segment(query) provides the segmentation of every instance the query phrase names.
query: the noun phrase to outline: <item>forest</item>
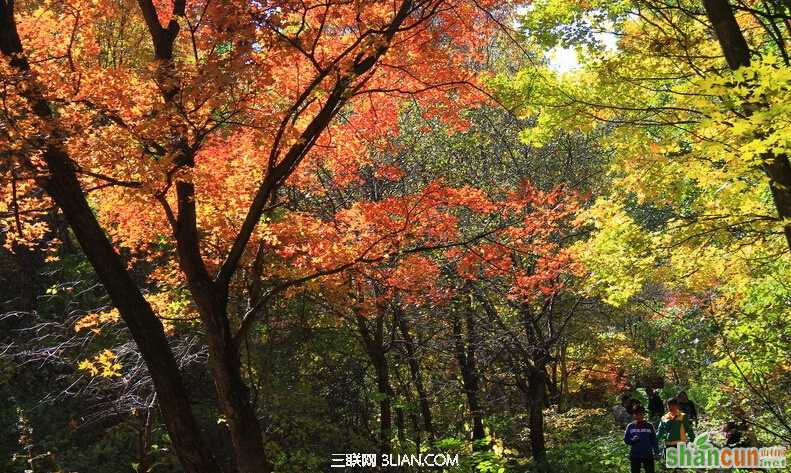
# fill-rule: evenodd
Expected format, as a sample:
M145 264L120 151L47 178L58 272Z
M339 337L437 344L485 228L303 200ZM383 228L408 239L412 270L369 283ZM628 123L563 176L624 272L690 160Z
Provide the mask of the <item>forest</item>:
M791 471L784 458L791 438L791 1L783 0L0 0L0 473L324 473L338 471L485 473L612 473L668 471Z

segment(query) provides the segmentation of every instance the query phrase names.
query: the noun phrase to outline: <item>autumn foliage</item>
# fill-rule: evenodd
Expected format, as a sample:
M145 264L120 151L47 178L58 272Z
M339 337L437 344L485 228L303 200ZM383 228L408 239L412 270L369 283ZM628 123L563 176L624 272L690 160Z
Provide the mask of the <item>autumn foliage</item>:
M486 101L476 74L489 36L508 7L496 2L405 1L400 3L369 1L244 3L120 1L3 3L2 13L3 149L3 226L14 229L4 241L8 248L37 247L53 229L53 213L63 212L142 350L161 398L162 412L185 470L209 471L215 468L183 403L184 393L153 306L123 272L150 261L158 264L145 283L161 289L188 287L205 328L221 407L228 419L239 471L267 471L261 435L244 392L238 347L257 315L281 291L314 278L397 256L408 245L439 246L455 240L456 225L448 209L463 205L477 212L487 210L475 191L452 189L436 184L398 198L353 204L324 220L282 210L292 205L283 189L320 197L325 186L354 186L359 168L372 165L382 179L399 180L400 169L370 162L370 150L384 150L398 129L398 110L404 98L419 104L427 115L463 129L459 109ZM250 292L253 308L244 315L229 311L228 298L245 294L246 284L237 277L271 288L269 293ZM314 271L313 275L288 273L269 262L275 254L288 268Z

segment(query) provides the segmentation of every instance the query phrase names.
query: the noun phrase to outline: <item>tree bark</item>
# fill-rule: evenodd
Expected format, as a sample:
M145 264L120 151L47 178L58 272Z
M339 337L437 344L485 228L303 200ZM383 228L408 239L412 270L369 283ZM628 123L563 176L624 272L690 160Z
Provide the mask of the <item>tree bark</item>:
M460 367L463 388L467 399L473 423L472 440L483 440L485 435L479 401L479 387L476 362L476 351L477 335L472 311L468 310L465 318L467 331L466 344L462 333L462 324L458 315L454 313L453 322L453 327L456 357Z
M750 65L750 50L728 0L703 0L704 6L729 67L733 70ZM775 206L779 216L783 221L783 229L789 250L791 251L791 164L787 155L768 152L764 154L763 170L769 179L770 188ZM751 115L761 106L746 102L743 106L746 116Z
M563 343L560 352L560 375L561 379L560 384L560 390L558 402L558 412L565 412L566 402L566 397L568 393L568 389L569 373L567 363L567 348L565 343Z
M123 263L97 222L82 192L78 181L65 153L58 148L48 147L43 156L51 174L43 185L64 213L82 248L130 331L145 361L155 387L161 412L177 454L185 471L213 473L219 470L201 435L198 425L192 414L188 397L176 361L170 348L162 325L128 273Z
M394 394L390 381L389 368L386 356L386 350L384 344L384 320L381 310L374 321L375 329L372 333L366 324L366 319L360 315L355 319L363 341L364 346L375 371L378 394L383 397L379 398L380 417L380 430L379 435L380 453L391 453L392 419L392 401Z
M409 324L400 308L396 307L394 311L394 315L404 342L412 382L417 392L424 428L428 436L429 443L434 440L435 436L430 405L424 385L420 364L417 358L415 342L411 334Z
M89 206L63 142L63 133L52 112L49 104L44 98L25 57L13 17L13 3L0 0L0 49L13 68L18 71L25 84L21 93L36 116L49 125L51 132L40 144L49 175L39 178L39 182L63 212L83 251L130 331L145 361L157 393L161 413L171 438L174 450L186 472L214 473L220 470L205 442L191 410L189 400L176 362L161 323L127 271L124 264L100 226Z
M422 441L421 430L420 426L419 419L416 413L412 412L410 414L410 419L412 423L414 435L413 440L415 443L415 451L419 453L421 450Z
M391 407L392 397L392 390L389 381L389 372L386 360L383 353L377 353L371 358L375 368L378 392L383 396L379 401L380 411L380 453L389 453L391 449L392 423L392 411Z
M221 411L224 415L231 437L236 465L240 473L268 473L272 471L265 452L263 436L255 409L250 401L249 390L242 377L240 357L233 344L230 335L230 326L225 317L219 317L215 313L208 313L204 307L202 311L206 320L212 318L213 322L206 323L209 354L209 363ZM218 305L212 310L225 312L225 305Z
M703 0L705 10L714 30L729 67L734 70L744 66L750 66L750 50L731 8L728 0Z
M234 340L227 312L228 302L227 294L213 282L199 253L199 238L197 229L194 186L191 182L181 181L177 183L178 211L175 233L180 266L187 277L188 285L198 308L201 321L205 328L209 352L209 363L219 403L230 433L236 464L240 473L269 473L272 469L266 458L263 437L255 410L249 398L249 391L241 375L241 357Z
M546 450L544 434L544 425L543 410L545 406L546 382L546 373L544 367L532 367L528 374L528 388L529 398L528 398L530 438L531 451L535 461L541 465L546 462Z
M397 406L395 408L396 418L397 436L401 449L406 443L406 426L404 412L403 407Z

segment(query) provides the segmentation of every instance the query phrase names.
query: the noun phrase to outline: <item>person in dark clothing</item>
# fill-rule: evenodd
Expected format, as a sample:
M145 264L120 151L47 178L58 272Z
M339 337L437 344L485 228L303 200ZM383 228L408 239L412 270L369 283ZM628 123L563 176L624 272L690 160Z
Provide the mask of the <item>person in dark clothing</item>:
M742 436L742 432L736 422L730 421L723 426L722 431L725 437L725 446L733 448L739 447L743 447L747 446Z
M655 473L655 468L654 457L659 454L659 448L655 429L650 423L645 420L645 410L642 405L637 404L633 407L632 412L634 420L626 428L624 435L624 442L631 447L629 456L631 468L631 473L639 473L643 467L646 473Z
M731 421L735 426L736 431L738 431L741 444L740 446L749 447L754 447L758 445L757 439L754 433L751 429L747 420L747 415L743 408L737 406L733 408L733 420Z
M681 411L685 413L687 418L696 425L697 424L698 416L697 410L695 404L688 397L686 391L681 391L677 397Z
M664 404L661 398L657 392L653 389L649 387L645 389L648 399L648 407L649 419L656 429L661 418L664 413Z
M621 403L613 408L613 414L616 421L621 428L624 428L632 420L632 413L631 411L635 402L628 393L621 394Z

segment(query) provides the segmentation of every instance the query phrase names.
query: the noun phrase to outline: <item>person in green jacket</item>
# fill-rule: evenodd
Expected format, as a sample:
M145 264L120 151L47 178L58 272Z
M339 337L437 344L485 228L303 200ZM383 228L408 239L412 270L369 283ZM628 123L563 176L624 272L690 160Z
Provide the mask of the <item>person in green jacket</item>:
M664 443L664 447L671 447L680 443L684 443L693 441L695 437L692 422L687 417L685 413L680 410L680 403L678 399L674 397L667 400L667 405L668 411L661 419L657 432L657 440Z

